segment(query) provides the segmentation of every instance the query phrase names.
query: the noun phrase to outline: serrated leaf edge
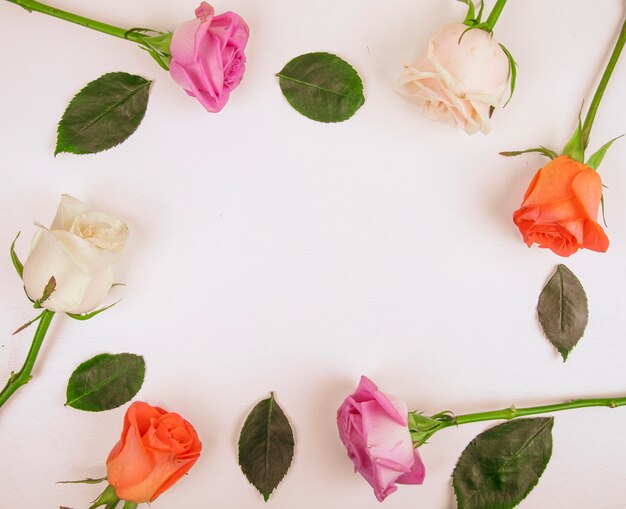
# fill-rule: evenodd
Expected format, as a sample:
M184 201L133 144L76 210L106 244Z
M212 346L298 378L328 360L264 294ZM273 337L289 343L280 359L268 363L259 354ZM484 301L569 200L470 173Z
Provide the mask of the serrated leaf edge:
M503 464L501 468L507 465L529 446L532 441L549 426L551 431L554 421L554 417L548 417L528 419L515 419L519 422L521 420L536 420L545 419L546 423L537 432L533 434L513 456ZM538 474L537 479L534 483L530 485L528 490L520 500L514 505L509 507L503 506L497 509L511 509L519 505L532 491L536 487L552 456L553 445L551 442L550 446L546 466L542 472ZM453 481L453 487L457 501L457 509L465 509L463 504L472 499L473 497L479 490L475 490L471 497L470 497L465 501L461 501L455 484ZM511 421L509 422L503 423L488 429L478 435L468 446L468 447L484 433L498 426L503 426L511 423L515 421ZM458 466L458 461L452 474L453 478Z
M54 154L55 158L59 153L69 153L77 155L91 154L92 152L77 151L68 149L67 144L77 136L75 134L69 141L65 140L63 144L67 146L60 148L62 134L61 133L62 125L66 118L66 114L74 104L76 99L87 87L104 78L112 75L123 74L143 79L145 82L130 94L110 107L87 125L81 129L81 133L90 127L96 122L112 111L113 108L127 101L137 93L143 90L147 87L149 88L153 82L141 76L123 72L108 72L86 84L84 87L75 94L68 104L57 126L57 136ZM127 138L106 149L102 151L108 150L117 146L124 142ZM139 125L145 116L145 109L139 119Z

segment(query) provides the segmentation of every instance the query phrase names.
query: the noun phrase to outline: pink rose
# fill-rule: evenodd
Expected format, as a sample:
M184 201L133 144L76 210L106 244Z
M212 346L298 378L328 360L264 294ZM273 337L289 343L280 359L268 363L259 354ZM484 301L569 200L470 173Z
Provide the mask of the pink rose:
M219 112L227 102L231 91L239 85L245 70L245 56L244 51L249 35L249 28L243 19L237 14L229 12L214 17L214 9L205 1L195 11L196 19L185 22L176 29L172 37L170 48L171 58L170 73L175 82L181 86L190 96L197 98L209 112Z
M408 426L408 411L405 403L393 396L380 392L375 384L363 375L356 392L346 398L337 413L337 419L339 434L357 471L364 477L373 488L378 501L382 501L390 494L397 490L395 483L404 484L422 484L425 476L425 468L418 452L413 446Z

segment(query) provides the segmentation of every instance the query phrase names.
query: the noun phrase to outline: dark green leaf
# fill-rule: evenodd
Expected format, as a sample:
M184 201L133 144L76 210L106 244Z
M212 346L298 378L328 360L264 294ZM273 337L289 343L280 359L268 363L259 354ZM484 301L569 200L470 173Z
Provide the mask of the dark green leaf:
M540 153L547 157L551 159L555 159L559 156L555 152L545 147L541 146L540 147L519 151L506 151L498 153L503 156L508 157L516 156L527 153L531 153L535 152Z
M579 114L578 124L576 129L574 133L568 142L565 146L563 150L563 154L568 156L572 159L584 163L584 148L582 130L581 120Z
M509 62L510 80L510 94L508 99L503 107L506 107L512 98L515 89L517 72L517 64L509 50L502 44L499 44L502 49L507 57Z
M10 254L12 262L16 271L21 279L23 278L23 265L15 252L15 244L20 235L19 231L11 245L10 250Z
M458 509L510 509L519 504L537 484L549 461L552 451L552 436L553 418L519 419L496 426L478 435L464 450L455 468L453 475L453 483Z
M80 321L84 321L88 320L101 313L111 308L121 301L119 300L114 303L108 306L96 310L86 314L82 314L66 313L69 317Z
M107 476L102 478L95 479L91 478L88 478L80 480L66 481L60 481L56 483L58 484L97 484L103 482L107 480Z
M605 144L596 152L590 156L586 164L590 167L597 170L601 163L608 150L615 141L625 135L620 136L615 138L611 140Z
M143 384L145 371L145 363L143 357L128 353L116 354L107 354L98 355L81 364L70 377L67 389L67 405L80 410L91 411L101 411L115 408L131 400L137 393Z
M91 82L74 97L68 106L58 126L55 155L61 152L80 154L96 153L111 148L125 141L138 127L146 112L151 82L139 76L121 72L106 74Z
M578 279L565 265L559 264L555 273L548 282L541 293L537 307L539 320L546 336L562 355L564 361L567 360L568 355L582 337L588 322L588 311L587 298L583 287Z
M352 66L337 56L332 54L320 52L301 55L291 60L278 74L280 87L284 95L293 108L305 116L314 120L322 122L337 122L344 121L351 117L364 103L363 87L361 79Z
M251 484L256 487L266 501L288 471L292 461L294 450L294 440L292 430L287 418L276 402L272 393L271 397L262 401L256 405L246 419L239 438L239 463L243 472Z

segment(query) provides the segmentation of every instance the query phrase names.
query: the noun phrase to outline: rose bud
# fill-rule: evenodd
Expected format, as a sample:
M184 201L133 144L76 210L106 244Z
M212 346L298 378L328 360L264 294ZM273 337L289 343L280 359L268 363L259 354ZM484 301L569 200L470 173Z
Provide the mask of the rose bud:
M507 93L510 74L510 64L507 56L491 34L481 29L469 29L464 23L454 23L445 26L430 39L427 49L412 66L407 66L398 83L398 91L405 99L418 105L423 113L433 120L447 120L455 127L461 128L470 134L480 131L487 134L490 130L489 119L493 109L499 106Z
M523 203L513 215L513 219L523 236L525 242L529 247L536 243L541 247L550 249L556 254L566 257L583 248L606 253L609 246L609 240L602 228L597 222L598 211L602 195L602 183L599 173L588 166L563 155L551 161L536 173L524 197Z
M349 458L353 461L355 468L367 481L371 485L378 500L382 501L390 494L397 490L395 483L404 484L422 484L425 476L425 468L417 449L413 448L410 432L408 426L408 411L405 403L393 396L380 392L375 384L363 375L355 393L347 397L339 409L337 415L339 435L347 450Z
M200 456L202 445L193 426L179 415L175 413L171 413L143 402L135 402L127 409L120 441L114 447L107 460L107 480L114 488L118 498L127 501L137 503L151 502L172 486L191 469Z
M36 301L42 298L46 286L53 276L56 284L48 298L42 302L41 306L49 310L79 314L89 312L101 304L107 296L114 282L113 275L113 266L117 261L129 235L126 224L119 219L106 213L90 209L80 201L68 195L63 195L55 218L49 230L39 224L32 242L30 252L23 269L23 280L26 291L31 300Z
M210 112L219 112L227 102L231 91L239 85L244 74L246 58L244 52L249 36L249 28L243 19L237 14L229 12L214 17L214 8L203 1L195 11L196 19L184 23L177 28L172 37L170 48L171 54L170 73L175 82L181 86L189 95L196 98Z

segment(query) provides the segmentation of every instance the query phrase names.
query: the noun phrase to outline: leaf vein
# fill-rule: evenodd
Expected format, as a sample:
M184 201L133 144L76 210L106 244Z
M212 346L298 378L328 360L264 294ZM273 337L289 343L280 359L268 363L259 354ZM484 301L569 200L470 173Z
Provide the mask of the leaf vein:
M290 81L319 90L325 92L342 97L348 99L353 99L353 96L334 91L315 84L303 81L296 78L290 77L279 73L278 76L283 79Z
M75 140L78 136L82 134L88 129L103 118L111 113L115 108L131 99L135 95L151 84L151 81L146 81L146 83L139 86L129 94L123 97L113 104L105 109L103 112L80 129L75 131L75 132L72 136L65 140L65 145L69 144Z
M543 432L545 428L549 425L550 421L549 418L541 428L528 439L512 456L499 467L495 474L485 476L488 478L492 478L496 475L500 474L502 470L517 458L521 453L527 449L538 435ZM486 483L484 482L465 500L468 502L484 487Z
M111 376L103 380L98 384L92 387L87 391L67 402L66 404L69 405L81 400L90 395L98 391L111 382L116 380L120 378L124 375L132 370L134 366L129 366L117 372ZM119 365L119 361L116 358L115 363Z

